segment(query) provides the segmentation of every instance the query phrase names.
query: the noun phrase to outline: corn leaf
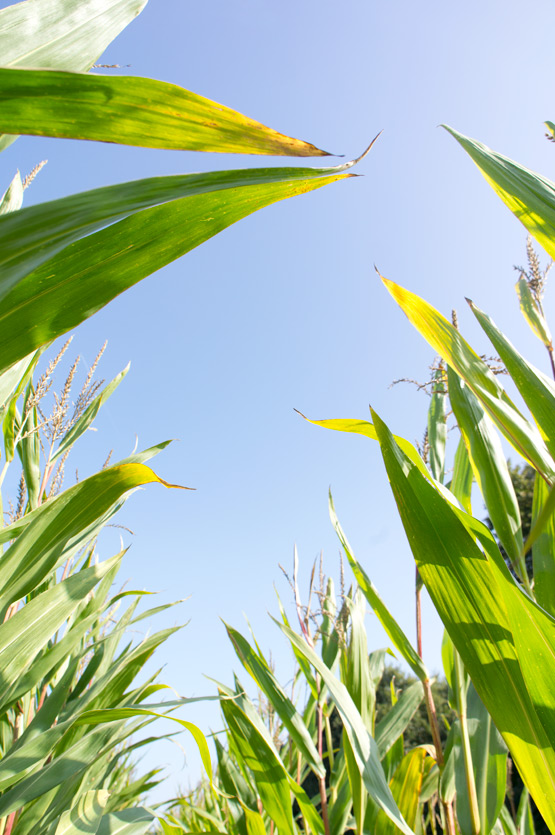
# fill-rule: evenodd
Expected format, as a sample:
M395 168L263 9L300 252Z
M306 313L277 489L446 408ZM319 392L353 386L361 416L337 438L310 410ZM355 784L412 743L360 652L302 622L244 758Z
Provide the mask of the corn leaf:
M410 321L432 347L465 382L473 392L500 430L521 456L546 477L551 480L555 475L555 464L536 427L527 420L515 406L484 361L477 355L450 322L424 300L389 280L382 277L384 284Z
M303 157L329 155L313 145L281 134L229 108L172 84L147 78L108 76L48 70L0 68L0 131L7 134L26 134L64 138L92 140L153 148L231 153L282 155Z
M109 793L103 789L99 791L90 791L80 796L75 806L63 814L55 830L55 835L96 835L105 808L109 798Z
M429 448L429 465L432 476L439 482L443 482L445 462L445 451L447 436L446 407L446 397L447 393L444 380L444 367L439 367L434 374L434 382L432 386L430 403L427 420L427 437Z
M422 681L429 679L429 675L424 663L401 628L395 620L382 600L372 582L355 558L337 517L330 492L329 501L329 511L331 520L360 588L394 645L418 678Z
M311 736L302 719L289 698L273 674L265 659L256 653L242 635L231 627L224 623L227 633L242 664L251 675L260 689L264 693L285 726L298 749L315 774L320 777L325 777L325 769Z
M110 813L103 816L98 829L98 835L145 835L149 830L152 824L155 819L155 815L150 811L144 808L132 808Z
M404 756L396 770L390 783L392 793L404 817L409 825L415 827L422 785L426 751L419 747L410 751ZM384 813L380 812L377 821L376 831L383 835L396 835L397 830L391 820L386 819Z
M494 346L535 420L539 430L551 454L555 456L555 384L550 378L531 364L522 356L499 330L489 316L479 309L473 302L469 301L471 309L483 329Z
M454 137L469 155L493 189L513 213L544 248L552 258L555 257L555 184L544 177L518 164L506 157L493 151L484 144L466 136L449 127L444 125L445 129Z
M381 759L385 756L397 739L403 734L423 699L424 692L421 682L417 681L412 684L404 691L399 699L375 727L375 739L378 745Z
M68 0L27 0L0 10L0 53L3 67L39 67L63 70L88 71L111 42L142 10L146 4L146 0L81 0L77 5ZM7 135L0 137L0 150L6 148L16 137Z
M471 495L473 479L473 474L465 442L463 436L459 440L455 454L452 479L448 486L453 495L457 498L464 510L471 515Z
M525 278L522 275L515 286L520 305L521 312L533 332L547 348L552 345L552 339L547 322L531 291Z
M452 640L482 700L504 738L524 780L549 826L555 828L555 815L551 799L555 790L555 752L550 742L555 736L555 712L553 708L552 678L555 668L553 649L555 638L555 622L519 589L509 572L489 531L465 520L466 514L450 505L418 471L404 455L379 417L373 414L387 471L409 542L422 578ZM484 552L476 544L475 535L479 535Z
M368 731L346 688L326 666L318 656L301 637L284 624L275 621L290 641L316 670L326 685L340 715L367 791L372 799L396 825L400 830L408 835L415 835L403 818L395 802L381 766L377 744Z
M483 495L487 510L496 532L514 566L519 566L523 543L520 513L516 495L500 440L493 422L485 412L478 400L456 373L449 368L447 376L450 402L460 431L465 443L473 473Z
M507 778L507 749L490 716L471 684L468 692L467 711L470 746L480 819L480 832L489 833L498 817L504 801ZM457 794L456 805L457 819L463 835L473 835L472 817L469 802L463 757L459 756L455 764L455 783Z
M26 0L26 2L8 6L0 11L0 49L3 67L40 67L83 71L89 69L115 37L139 14L146 4L146 0L81 0L77 6L69 0Z
M13 211L20 209L23 201L23 186L19 172L18 170L0 201L0 215L6 214Z
M151 180L130 185L131 198L126 197L126 185L83 195L82 211L78 210L81 197L69 198L0 217L0 252L5 241L3 278L0 282L0 373L36 348L50 341L83 321L124 290L202 243L236 221L271 203L324 186L347 175L304 169L304 175L282 169L266 175L259 170L253 172L198 175L164 179L153 185ZM192 195L141 210L68 246L68 241L132 211L133 207L163 200L164 191L167 198L188 192ZM50 211L57 220L51 224L47 219ZM65 215L65 223L59 224L60 215ZM138 193L143 195L142 201L135 198ZM57 253L48 260L46 254Z
M551 511L537 534L532 551L534 574L534 592L539 605L555 617L555 516ZM532 531L538 530L537 523L540 518L550 496L553 492L540 477L535 477L532 514Z
M6 551L2 559L3 573L0 588L0 611L10 603L23 597L42 582L65 557L74 549L81 546L83 539L89 536L91 526L96 526L125 494L139 486L154 482L169 486L150 469L142 464L126 464L104 470L79 483L44 505L44 509L36 514L33 521Z

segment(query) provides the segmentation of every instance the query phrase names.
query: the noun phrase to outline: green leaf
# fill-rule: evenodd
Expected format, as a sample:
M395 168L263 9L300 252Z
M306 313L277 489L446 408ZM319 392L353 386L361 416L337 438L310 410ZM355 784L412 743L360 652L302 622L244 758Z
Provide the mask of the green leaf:
M23 201L23 186L19 172L18 170L0 201L0 215L6 214L20 209Z
M96 835L104 810L109 798L109 792L101 790L99 791L90 791L80 796L75 806L63 814L55 830L55 835Z
M463 509L469 514L471 514L471 495L473 479L473 474L465 442L463 437L461 437L456 449L453 470L453 474L449 489L459 501Z
M146 0L81 0L77 5L65 0L27 0L0 10L0 51L3 67L34 67L53 68L61 70L88 71L115 37L139 14L146 4ZM17 137L4 135L0 140L0 150L6 148Z
M246 696L235 694L234 698L221 698L221 708L229 730L242 757L253 776L265 810L281 832L297 835L292 813L290 794L294 783L282 762L266 727Z
M155 819L155 815L147 809L138 806L138 808L124 809L117 812L113 812L103 816L98 831L98 835L145 835Z
M35 512L32 523L27 526L5 553L3 557L3 571L0 586L0 611L10 603L23 597L42 582L58 564L90 537L92 528L102 523L113 507L125 494L139 486L154 482L169 486L150 469L142 464L125 464L104 470L79 483L47 503Z
M146 78L100 75L30 69L0 69L0 131L9 134L21 134L102 141L144 147L229 153L284 155L304 157L329 155L313 145L281 134L229 108L172 84Z
M242 635L224 622L228 635L239 658L244 667L248 671L267 698L287 729L298 750L303 756L315 774L320 777L325 777L325 769L311 736L301 717L270 669L265 659L256 653Z
M524 780L549 826L555 827L553 800L555 796L555 752L550 742L555 736L555 711L553 707L552 679L555 669L553 646L555 639L555 622L517 587L489 531L447 502L406 458L379 417L373 414L387 471L409 542L421 575L437 610L482 700L504 738ZM483 550L476 546L477 535Z
M549 489L545 482L539 477L535 477L532 514L533 518L531 533L534 532L535 539L532 550L534 582L534 591L537 602L547 611L555 617L555 522L554 507L550 510L547 504L549 499L552 506L555 499L553 488ZM547 505L549 511L546 515L541 513ZM541 528L537 523L541 519Z
M450 402L456 418L458 426L467 448L468 455L475 479L481 490L491 522L514 567L518 569L522 581L528 583L525 565L521 555L523 545L521 519L516 495L500 440L493 423L474 394L450 367L447 376Z
M393 744L403 734L423 699L424 692L421 682L417 681L407 687L397 702L379 723L375 726L375 739L378 745L381 759L385 756Z
M526 360L522 356L499 330L489 316L479 309L473 302L469 301L471 309L499 355L523 399L533 416L540 432L551 454L555 456L555 385L552 380Z
M517 812L517 825L519 835L535 835L535 828L534 821L530 804L530 797L527 789L524 789L521 795Z
M445 451L447 436L446 409L446 397L447 393L444 378L444 368L442 363L434 374L434 382L432 386L430 404L428 412L427 427L429 450L429 464L432 475L438 482L443 482L445 459Z
M336 431L358 434L377 441L376 431L372 423L368 421L347 419L336 419L314 420L308 418L298 410L294 410L308 422L318 426ZM399 436L395 436L396 441L413 463L420 468L422 472L427 473L426 467L420 456L415 448L410 442Z
M22 210L0 218L0 300L0 372L36 348L79 324L124 290L199 245L231 224L267 205L323 186L347 176L336 169L279 169L267 171L258 169L244 172L237 171L164 178L108 188ZM67 246L68 242L122 216L122 220ZM42 328L34 327L39 320Z
M146 4L146 0L80 0L78 7L67 0L26 0L26 2L8 6L0 11L0 49L3 67L38 67L77 70L88 70L114 39L140 12Z
M341 683L303 639L287 626L275 621L290 641L315 669L319 673L327 687L340 715L367 791L373 800L405 835L415 835L404 819L395 803L380 763L378 747L365 725L345 686Z
M0 668L2 672L0 679L0 702L4 699L35 656L48 642L51 636L58 630L79 604L102 578L107 573L121 560L121 554L99 564L83 570L61 582L31 600L12 617L0 626Z
M468 694L467 711L470 746L480 819L480 832L489 833L498 817L504 801L507 781L507 749L474 687L470 685ZM463 835L473 835L471 812L468 797L463 757L461 754L455 765L455 784L457 793L456 806L457 818Z
M506 438L523 458L550 480L555 477L555 464L535 426L520 413L485 362L477 355L462 337L456 328L426 301L382 276L383 283L411 322L431 346L466 383Z
M429 679L429 675L425 665L401 628L395 620L382 600L372 582L354 556L352 550L340 525L334 509L333 501L330 491L329 498L329 508L330 518L335 529L360 588L394 645L418 678L422 681Z
M406 754L395 772L390 784L393 795L404 817L410 826L415 827L423 778L426 751L422 748L417 747ZM383 835L396 835L396 829L391 820L387 820L381 811L378 817L376 831Z
M519 299L521 312L533 332L546 347L550 347L552 343L551 335L546 320L531 291L525 278L522 275L515 286L517 294Z
M459 133L444 124L445 129L454 137L469 155L493 189L513 213L544 248L552 258L555 257L555 184L544 177L514 162L508 158L493 151L484 144Z

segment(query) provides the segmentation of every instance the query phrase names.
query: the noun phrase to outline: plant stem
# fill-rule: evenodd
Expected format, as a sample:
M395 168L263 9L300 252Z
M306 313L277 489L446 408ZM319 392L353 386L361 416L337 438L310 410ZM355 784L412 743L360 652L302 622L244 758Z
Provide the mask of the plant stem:
M321 812L325 835L330 835L326 783L326 776L318 778L321 803ZM323 760L323 709L318 697L317 710L317 734L318 752L321 760ZM321 683L319 674L316 674L316 680L318 696L320 695Z
M435 703L433 697L430 680L427 678L422 681L424 692L424 697L434 746L436 754L436 760L440 773L444 770L445 762L443 753ZM421 598L421 586L419 582L419 575L417 569L416 574L416 617L417 639L417 650L420 658L423 658L422 623ZM456 835L456 830L452 803L441 801L445 814L448 835Z
M453 648L455 667L456 689L456 697L459 716L465 774L473 835L479 835L481 828L480 818L470 742L468 730L465 677L462 662L457 650Z

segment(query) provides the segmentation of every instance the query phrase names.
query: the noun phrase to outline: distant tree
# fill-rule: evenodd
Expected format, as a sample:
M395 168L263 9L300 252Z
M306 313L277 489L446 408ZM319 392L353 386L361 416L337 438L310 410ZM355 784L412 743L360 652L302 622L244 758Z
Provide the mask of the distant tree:
M398 666L392 665L385 668L384 673L376 691L376 723L391 709L391 681L394 680L394 687L398 697L410 685L414 683L416 679L402 671ZM404 746L406 751L421 744L431 744L432 738L425 703L421 703L404 734ZM449 728L455 718L455 714L449 706L448 697L448 685L445 679L439 679L431 686L439 721L441 741L445 744Z

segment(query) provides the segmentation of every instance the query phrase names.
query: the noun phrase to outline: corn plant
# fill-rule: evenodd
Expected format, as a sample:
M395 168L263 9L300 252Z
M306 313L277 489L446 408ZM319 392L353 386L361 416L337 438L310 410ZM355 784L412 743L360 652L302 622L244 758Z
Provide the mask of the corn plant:
M359 585L336 603L333 582L321 577L316 606L302 606L295 575L293 587L300 633L292 629L282 605L279 625L294 652L295 668L291 692L281 686L256 641L250 642L234 628L225 626L239 659L259 690L258 704L248 696L237 676L232 687L218 685L225 730L215 738L217 762L214 787L204 780L193 793L182 798L166 818L164 832L202 832L208 827L216 831L238 833L311 832L317 835L339 835L346 831L376 835L380 833L446 831L445 816L453 818L452 785L459 779L460 717L451 729L448 744L451 776L440 789L439 777L443 770L443 748L436 719L429 678L423 661L391 615L387 619L388 630L399 653L409 660L418 678L399 695L392 686L390 709L376 719L376 690L384 672L385 649L368 653L365 624L366 598L376 605L376 594L362 569L358 569ZM407 750L402 738L423 698L432 711L433 730L428 741ZM355 561L336 519L335 523L349 559ZM484 725L473 724L473 738L477 740Z
M42 350L130 286L259 208L347 177L347 168L237 170L154 178L99 189L22 209L24 190L41 165L24 181L16 172L0 201L0 406L4 443L0 483L18 458L23 470L19 496L8 524L0 530L2 577L0 584L0 702L0 835L23 833L117 832L139 835L151 825L153 813L133 806L156 774L130 780L130 734L178 705L144 703L162 686L152 682L137 686L133 681L158 644L172 632L159 633L141 643L117 649L125 628L141 618L133 614L141 594L112 595L110 589L123 553L99 563L92 543L135 487L160 480L145 464L164 444L108 467L60 493L66 457L125 373L97 393L89 386L71 414L68 385L59 395L52 413L44 412L44 395L53 367L35 381L34 374ZM236 112L176 86L149 79L104 76L88 72L114 37L145 7L146 0L27 0L0 10L0 151L10 146L19 134L103 141L156 148L299 156L326 156L314 145L287 137ZM210 774L206 742L194 725L172 717L193 734ZM115 609L130 595L128 608L114 621Z
M555 677L555 543L553 523L555 464L555 383L547 374L533 366L472 300L469 307L493 346L526 407L518 407L487 363L467 343L457 327L417 295L384 278L385 286L413 324L440 357L445 367L438 376L429 425L430 454L427 460L405 439L394 436L374 411L371 421L339 420L313 422L328 428L360 434L378 441L398 508L421 578L449 634L451 679L464 696L467 676L509 750L527 788L551 832L555 832L555 720L553 688ZM555 184L449 128L498 194L552 258L555 254ZM497 821L479 787L489 782L479 774L470 739L467 744L461 724L461 741L471 804L458 824L464 833L515 832L515 826L502 807ZM554 371L552 338L542 305L544 274L530 249L530 270L523 270L515 288L524 318L546 349L550 371ZM533 525L524 542L520 513L500 437L535 471ZM450 483L444 484L445 429L444 412L447 397L461 433ZM479 486L492 529L471 514L471 483ZM522 831L531 831L526 795L517 822ZM526 555L532 554L532 573L527 570Z
M168 444L164 443L110 466L108 459L97 473L62 490L67 459L77 441L88 431L100 408L124 378L127 368L105 387L93 379L102 350L90 369L78 394L72 392L79 371L74 361L59 392L53 382L68 346L67 342L39 376L35 370L36 357L17 384L6 408L3 424L3 465L0 475L4 495L15 485L18 495L5 504L0 523L0 827L1 835L57 835L82 832L139 834L149 829L156 815L139 804L146 791L159 781L157 768L138 776L134 767L133 753L154 738L145 731L158 716L167 716L192 733L210 770L205 739L196 727L172 714L183 701L158 701L166 687L155 676L139 681L141 671L158 646L180 627L165 629L138 640L130 636L140 628L139 623L168 607L164 606L137 613L137 607L147 593L112 588L125 551L100 562L96 543L99 535L137 486L153 482L164 484L145 463ZM20 478L10 476L13 469L20 471ZM140 730L142 738L130 738Z
M89 191L0 216L0 314L2 323L0 344L0 407L35 350L79 324L124 290L205 241L233 223L267 205L350 176L344 172L354 163L332 168L272 168L221 171L151 178ZM0 151L21 134L91 140L166 149L297 156L326 156L314 145L287 137L228 108L176 86L150 79L87 73L116 34L142 10L147 0L26 0L0 11ZM21 177L17 173L5 194L5 206L20 208L22 193Z

